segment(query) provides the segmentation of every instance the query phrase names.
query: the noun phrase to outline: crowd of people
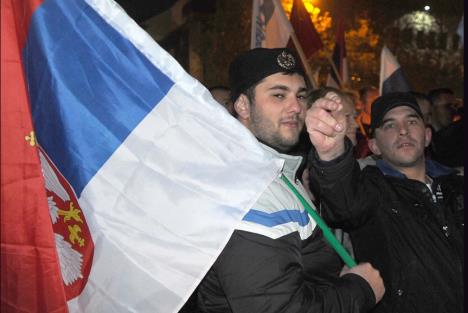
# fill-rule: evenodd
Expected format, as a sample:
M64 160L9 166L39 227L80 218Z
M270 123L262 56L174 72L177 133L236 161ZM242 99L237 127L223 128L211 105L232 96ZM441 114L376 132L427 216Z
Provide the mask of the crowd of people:
M440 312L455 313L463 311L464 242L463 143L463 105L449 88L434 89L425 94L417 92L399 92L380 95L378 89L370 86L356 92L328 87L312 90L295 54L287 49L256 48L242 53L232 62L229 71L229 87L219 86L210 89L214 98L257 138L266 154L285 160L282 174L271 183L239 224L222 252L181 312ZM358 264L348 268L329 243L317 221L306 213L304 205L312 207L332 227L342 243ZM303 203L286 181L291 184L308 204Z

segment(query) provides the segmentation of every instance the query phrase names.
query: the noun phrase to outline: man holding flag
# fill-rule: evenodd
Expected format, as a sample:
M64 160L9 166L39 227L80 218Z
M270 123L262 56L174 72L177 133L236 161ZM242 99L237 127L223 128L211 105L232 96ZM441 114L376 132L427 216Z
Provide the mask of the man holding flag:
M239 120L261 143L264 151L273 157L285 160L282 172L260 197L239 223L229 241L199 287L199 305L204 312L366 312L380 300L384 292L383 284L379 274L368 262L340 271L342 264L336 253L324 239L325 232L317 228L319 221L308 216L306 207L314 207L296 176L296 171L301 163L302 157L289 155L288 151L298 142L300 133L304 125L307 103L307 89L305 76L298 61L288 48L271 49L258 48L241 53L231 64L229 72L232 99Z
M12 312L122 312L177 312L203 278L229 239L235 227L280 171L284 161L267 154L249 132L216 103L204 86L187 74L176 61L145 32L112 0L40 1L1 0L2 77L1 232L1 312Z

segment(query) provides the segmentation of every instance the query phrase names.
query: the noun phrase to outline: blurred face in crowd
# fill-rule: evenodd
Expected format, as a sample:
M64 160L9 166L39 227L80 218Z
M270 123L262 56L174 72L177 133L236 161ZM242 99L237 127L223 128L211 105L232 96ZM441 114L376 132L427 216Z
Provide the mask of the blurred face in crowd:
M235 104L236 111L242 123L247 126L260 141L281 152L285 152L289 150L298 142L300 133L304 125L305 114L307 107L307 103L306 99L307 93L306 85L303 77L298 74L293 74L289 75L282 73L277 73L268 76L255 86L253 99L249 100L247 96L243 94L238 98Z
M431 125L432 123L432 108L431 104L428 100L424 99L417 98L417 102L421 111L422 112L424 121L426 125Z
M398 106L386 113L382 121L381 126L376 129L374 138L369 140L369 147L374 154L381 155L386 162L396 169L404 172L405 168L410 168L424 164L424 149L430 143L431 137L431 133L430 129L425 127L423 119L417 114L415 110L407 106Z
M351 141L354 147L357 144L356 133L358 126L357 122L356 124L356 119L357 115L355 107L352 101L351 97L347 96L348 95L344 95L341 97L343 108L342 110L347 120L347 126L346 135Z
M225 89L218 88L210 91L211 94L216 101L222 105L228 110L230 114L233 114L234 108L233 110L233 105L230 98L230 91Z
M379 97L379 91L375 89L376 90L373 89L369 90L368 90L362 102L363 102L363 109L366 113L370 115L371 113L371 106L375 99Z
M433 123L438 128L442 128L449 125L452 121L453 117L453 108L456 102L455 96L447 93L448 94L442 94L434 101L433 108L432 117Z

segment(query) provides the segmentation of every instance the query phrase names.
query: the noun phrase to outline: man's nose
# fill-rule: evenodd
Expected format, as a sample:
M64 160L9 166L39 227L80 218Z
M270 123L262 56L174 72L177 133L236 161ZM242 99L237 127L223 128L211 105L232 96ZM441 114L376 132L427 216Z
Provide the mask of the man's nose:
M289 107L290 111L295 113L299 113L304 109L304 105L302 100L301 100L296 97L294 97L291 101L289 105Z
M399 132L400 136L406 136L408 133L408 128L407 124L403 123L399 125Z

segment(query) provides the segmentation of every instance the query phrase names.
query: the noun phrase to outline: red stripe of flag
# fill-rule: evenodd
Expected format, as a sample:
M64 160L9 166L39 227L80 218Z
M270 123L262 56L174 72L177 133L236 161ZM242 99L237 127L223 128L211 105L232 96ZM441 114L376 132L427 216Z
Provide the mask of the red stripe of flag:
M40 164L36 147L31 144L34 137L29 102L21 58L21 49L25 43L32 14L42 2L35 0L1 0L1 7L1 312L53 312L57 313L68 312L52 227Z

